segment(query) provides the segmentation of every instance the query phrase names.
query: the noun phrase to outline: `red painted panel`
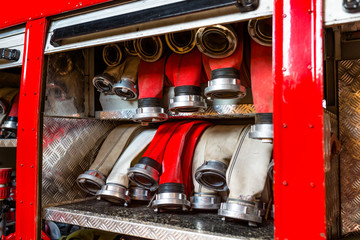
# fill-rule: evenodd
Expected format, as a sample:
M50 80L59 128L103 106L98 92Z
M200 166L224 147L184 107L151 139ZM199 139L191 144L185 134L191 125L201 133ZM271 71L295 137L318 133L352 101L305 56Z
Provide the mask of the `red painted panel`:
M39 214L38 195L40 190L38 187L40 182L39 175L39 163L42 140L40 136L40 110L41 86L43 63L43 54L45 43L46 21L45 18L28 22L26 26L23 64L18 119L17 165L17 178L16 221L16 239L29 240L36 240L39 233L40 226L39 225L41 217Z
M274 93L274 117L275 203L275 240L298 240L309 239L313 240L326 238L325 215L325 189L323 139L323 113L322 102L323 96L322 33L322 0L275 0L274 17L275 24L274 31L275 44L273 53L274 57L274 74L275 78Z
M69 11L79 9L101 3L110 1L112 0L59 0L55 1L47 0L36 0L32 1L26 0L2 0L1 3L0 26L0 29L12 26L36 19L55 15Z

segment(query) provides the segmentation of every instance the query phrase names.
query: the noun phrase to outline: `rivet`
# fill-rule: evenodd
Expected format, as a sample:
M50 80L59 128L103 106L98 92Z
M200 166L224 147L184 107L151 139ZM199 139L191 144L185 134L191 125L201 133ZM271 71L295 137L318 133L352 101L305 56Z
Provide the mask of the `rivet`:
M31 202L30 205L33 205L33 202Z
M35 58L38 60L39 60L39 57Z
M284 66L282 69L283 73L284 72L287 70Z
M31 165L31 169L32 168L35 166Z
M23 203L22 199L20 202L21 203Z
M27 61L29 61L29 58L27 58Z
M287 181L283 181L283 185L286 186L288 186L288 182Z
M32 131L35 131L35 128L33 128Z
M37 95L37 92L34 92L34 95Z
M310 9L308 9L308 14L312 14L314 12Z
M312 182L311 181L310 186L313 188L315 188L315 184Z
M26 96L26 93L24 93L24 96Z
M313 66L309 65L306 67L310 70L313 68L311 67Z
M314 125L310 124L309 123L309 128L314 128Z
M284 19L285 18L288 16L285 14L282 15Z
M21 167L23 167L23 164L21 164Z
M287 128L287 124L285 123L283 123L283 128Z
M22 131L24 131L24 128L22 128Z

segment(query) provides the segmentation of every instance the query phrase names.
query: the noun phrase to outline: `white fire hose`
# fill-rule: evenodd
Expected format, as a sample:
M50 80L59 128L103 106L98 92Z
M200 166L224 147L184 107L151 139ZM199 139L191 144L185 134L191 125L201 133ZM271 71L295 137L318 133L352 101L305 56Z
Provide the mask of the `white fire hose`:
M194 154L192 165L192 172L194 188L194 195L190 198L191 204L192 209L209 210L214 210L219 209L221 201L221 197L217 193L216 191L210 190L201 185L196 181L195 176L196 170L204 163L205 155L205 150L207 138L209 137L209 131L205 131L201 137L196 147Z
M132 100L136 99L138 95L137 84L137 79L138 67L140 62L140 58L136 56L128 56L125 61L124 65L125 65L121 79L117 79L117 81L114 85L113 88L113 92L124 100Z
M85 191L91 194L95 195L98 190L100 190L103 185L105 185L105 180L121 154L136 135L142 130L141 126L132 124L124 124L126 125L121 125L112 130L102 145L96 158L92 165L90 166L89 170L82 174L77 178L77 182L80 187Z
M146 129L136 136L125 150L117 161L112 170L106 181L106 185L102 186L101 190L97 192L98 201L102 198L111 202L123 204L129 204L130 200L128 192L129 186L129 179L127 175L127 172L130 167L132 162L138 158L138 156L142 154L152 140L156 132L156 129Z
M259 200L264 189L266 181L269 163L271 159L273 146L271 142L264 142L257 139L249 138L250 126L247 126L241 135L237 143L237 146L232 158L226 174L226 179L230 192L227 202L222 203L218 213L222 216L225 217L244 220L249 222L249 225L252 226L262 222L263 209L259 205Z
M212 190L219 191L226 191L228 188L226 184L226 171L228 167L233 152L236 147L236 143L238 139L240 134L243 130L245 126L239 125L216 125L205 130L206 137L204 162L200 167L196 169L195 177L198 182L205 187Z

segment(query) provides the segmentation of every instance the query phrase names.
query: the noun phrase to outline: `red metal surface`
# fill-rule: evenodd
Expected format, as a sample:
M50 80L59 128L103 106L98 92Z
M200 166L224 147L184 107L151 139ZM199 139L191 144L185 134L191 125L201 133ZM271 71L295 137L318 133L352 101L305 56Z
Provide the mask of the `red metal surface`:
M255 108L257 113L273 113L273 86L272 63L272 48L261 45L252 40L251 43L251 80L252 94Z
M40 0L31 1L21 0L7 1L3 0L5 1L1 1L1 6L2 12L0 15L0 29L24 23L28 21L55 15L69 11L79 9L101 3L105 2L109 2L111 0L60 0L56 1Z
M45 43L45 37L47 21L44 19L37 20L28 22L26 26L23 64L20 94L18 128L17 157L17 170L16 174L17 178L16 225L16 239L29 240L39 239L40 235L40 208L38 196L39 196L39 186L40 182L39 175L39 161L41 158L41 144L42 140L40 134L40 109L41 89L43 62L43 54Z
M203 121L190 121L192 122L184 123L177 127L168 143L167 143L162 163L162 174L159 182L160 184L169 183L178 183L183 184L183 176L182 167L189 168L191 165L191 161L186 161L190 166L184 166L184 163L182 163L183 152L186 138L188 134L192 128L196 128L196 124L200 124Z
M142 60L140 61L138 75L139 95L139 99L146 98L156 98L161 99L163 94L164 79L165 61L165 57L162 58L155 62L146 62Z
M185 194L189 197L191 193L193 188L192 167L193 156L197 143L205 129L212 125L212 124L207 122L203 122L203 123L197 125L196 128L192 128L190 132L187 135L185 140L185 144L184 148L187 150L183 152L182 161L182 163L183 181L185 189Z
M322 106L323 92L322 6L322 0L276 0L274 10L274 72L275 76L274 95L274 156L275 164L274 168L275 186L275 240L281 240L326 239L325 214L325 204L323 134L323 110Z

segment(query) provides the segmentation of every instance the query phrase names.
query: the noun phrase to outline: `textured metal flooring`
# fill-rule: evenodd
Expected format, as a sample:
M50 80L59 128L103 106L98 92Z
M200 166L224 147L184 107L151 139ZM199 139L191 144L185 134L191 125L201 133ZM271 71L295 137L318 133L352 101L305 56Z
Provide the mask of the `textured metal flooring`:
M93 200L46 208L44 210L44 219L98 229L152 239L180 239L184 240L189 239L195 240L202 239L206 240L219 239L235 239L252 240L259 239L274 239L274 226L273 221L268 221L261 226L256 228L248 227L245 223L234 221L222 221L220 217L215 213L198 213L194 212L178 213L156 213L150 208L143 206L134 206L127 208L116 206L106 202Z

